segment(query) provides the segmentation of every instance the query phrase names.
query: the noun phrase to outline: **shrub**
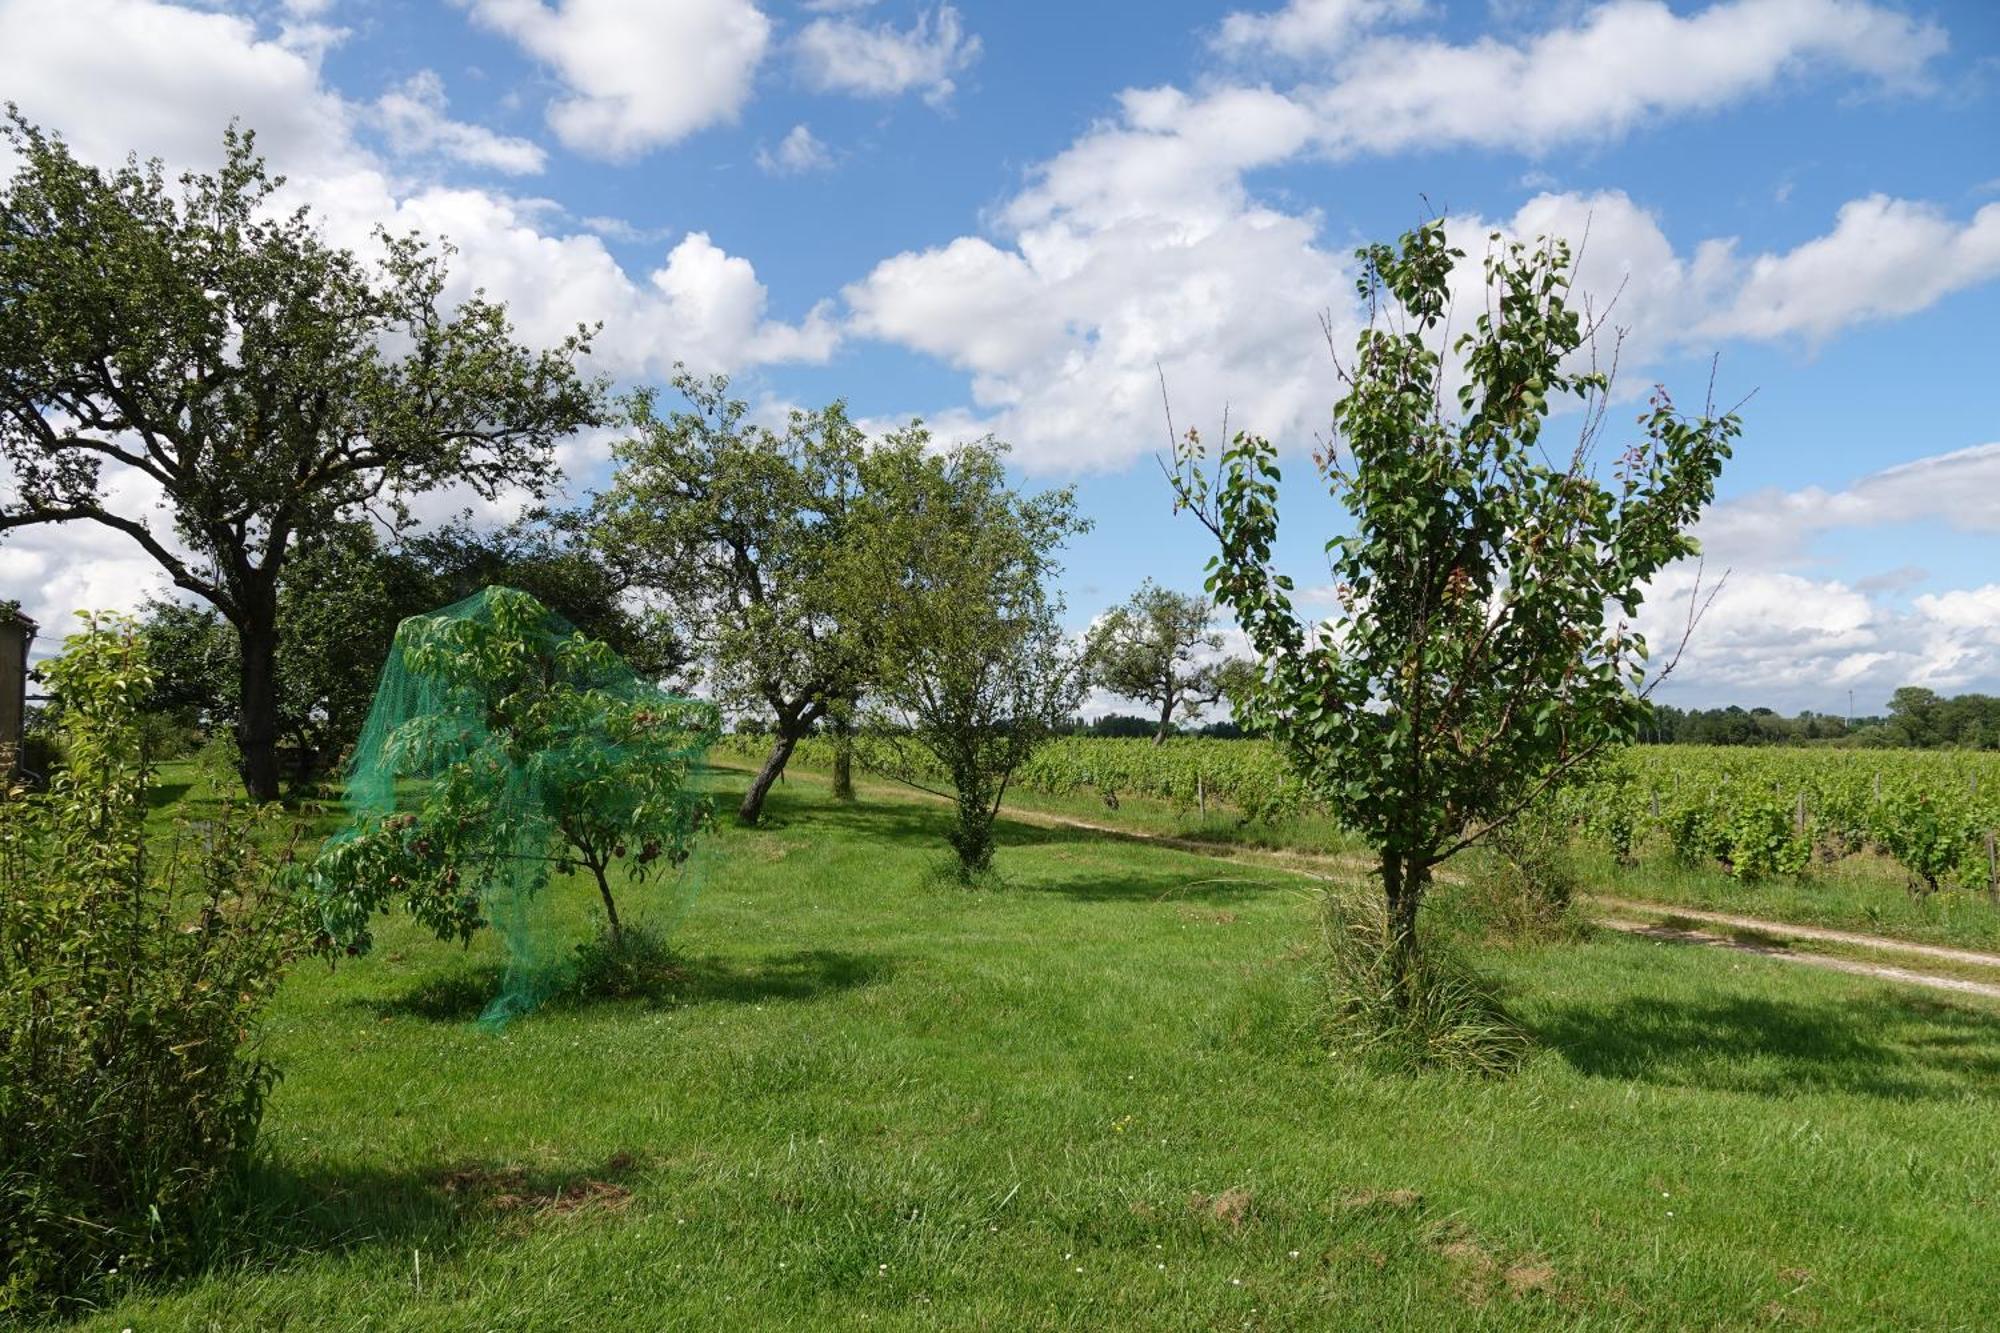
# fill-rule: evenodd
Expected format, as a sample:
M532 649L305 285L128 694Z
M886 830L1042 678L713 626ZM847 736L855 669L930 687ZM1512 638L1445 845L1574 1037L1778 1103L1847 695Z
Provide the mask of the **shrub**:
M578 998L636 999L669 1000L688 975L682 959L663 935L633 922L615 936L606 930L577 946L567 991Z
M300 942L293 912L264 853L260 818L230 811L202 825L181 824L169 838L148 837L145 820L151 773L141 756L145 722L135 707L151 680L143 642L123 619L90 619L48 671L65 702L62 741L68 760L42 796L15 787L0 804L0 1316L75 1294L108 1275L142 1276L190 1259L229 1182L250 1154L273 1071L254 1055L254 1022Z
M1558 802L1543 800L1530 807L1516 821L1492 835L1490 855L1473 875L1466 896L1484 926L1507 938L1529 940L1574 939L1586 929L1574 905L1579 882L1571 851L1571 827Z
M1523 1062L1532 1047L1527 1035L1507 1012L1489 984L1464 963L1447 940L1435 934L1407 959L1407 971L1400 976L1384 903L1329 893L1323 925L1325 947L1319 958L1317 1024L1329 1047L1377 1068L1403 1072L1437 1069L1488 1076L1509 1074Z

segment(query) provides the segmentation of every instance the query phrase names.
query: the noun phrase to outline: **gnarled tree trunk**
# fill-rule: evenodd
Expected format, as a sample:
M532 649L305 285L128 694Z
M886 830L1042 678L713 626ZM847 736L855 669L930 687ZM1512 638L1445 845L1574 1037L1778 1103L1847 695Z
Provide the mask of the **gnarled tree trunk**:
M769 791L783 771L798 742L798 732L783 728L779 733L770 753L745 794L738 811L739 821L745 824L755 824L760 819L763 806Z

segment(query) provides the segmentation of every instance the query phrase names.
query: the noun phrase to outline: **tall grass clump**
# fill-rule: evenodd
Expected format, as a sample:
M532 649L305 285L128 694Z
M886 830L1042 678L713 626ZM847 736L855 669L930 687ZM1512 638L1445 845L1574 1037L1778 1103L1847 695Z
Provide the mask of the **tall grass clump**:
M95 1288L180 1266L197 1256L229 1185L249 1159L274 1070L255 1056L255 1020L304 940L255 815L225 810L200 826L183 824L166 836L149 836L145 819L153 774L142 756L145 722L138 709L152 682L143 640L128 621L88 617L47 672L62 709L64 764L39 795L15 785L0 801L0 1320L91 1295Z
M642 923L627 923L617 936L603 930L577 946L566 990L575 999L670 999L687 977L686 963L664 935Z
M1572 829L1567 813L1556 802L1545 800L1534 803L1515 820L1492 833L1485 856L1472 873L1463 891L1456 895L1488 933L1505 940L1524 942L1575 941L1586 936L1590 927L1576 904L1581 884L1572 849Z
M1386 909L1381 901L1329 892L1322 920L1323 948L1318 951L1314 1021L1319 1035L1331 1049L1379 1070L1398 1072L1441 1070L1491 1077L1503 1076L1517 1069L1532 1049L1529 1037L1508 1013L1491 986L1466 963L1448 938L1435 932L1414 954L1399 959Z

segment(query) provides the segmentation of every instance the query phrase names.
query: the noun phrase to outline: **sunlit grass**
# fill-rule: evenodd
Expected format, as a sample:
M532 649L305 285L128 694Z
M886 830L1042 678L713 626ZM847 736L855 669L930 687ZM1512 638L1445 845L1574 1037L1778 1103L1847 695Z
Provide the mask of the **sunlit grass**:
M496 985L498 947L441 945L393 919L366 960L300 969L274 1013L266 1049L287 1073L273 1097L253 1217L211 1270L183 1283L134 1292L81 1326L116 1329L857 1328L1249 1328L1990 1327L2000 1322L1998 1199L2000 1195L2000 1011L1714 951L1603 934L1584 944L1488 949L1478 958L1538 1047L1511 1080L1376 1075L1318 1053L1304 1038L1317 891L1301 878L1071 830L1003 824L999 887L970 892L937 887L946 811L880 796L839 808L818 784L794 780L775 794L763 829L722 828L702 893L673 936L685 966L672 998L558 1005L491 1036L471 1026ZM559 881L552 907L584 939L592 890ZM645 920L647 890L632 888L629 915Z

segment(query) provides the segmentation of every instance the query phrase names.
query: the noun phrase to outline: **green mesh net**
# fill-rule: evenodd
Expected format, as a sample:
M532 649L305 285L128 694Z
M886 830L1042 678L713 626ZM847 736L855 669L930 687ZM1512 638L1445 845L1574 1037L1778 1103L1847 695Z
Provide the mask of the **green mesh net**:
M700 880L691 863L710 808L699 787L703 760L720 727L713 705L671 695L638 678L605 644L584 636L525 592L491 586L468 599L400 624L351 762L345 797L352 823L324 845L310 873L329 950L360 954L370 948L372 919L398 901L442 938L470 939L490 926L506 945L504 981L480 1021L494 1026L537 1006L563 987L593 911L610 947L622 947L629 927L619 913L642 901L650 931L670 930Z

